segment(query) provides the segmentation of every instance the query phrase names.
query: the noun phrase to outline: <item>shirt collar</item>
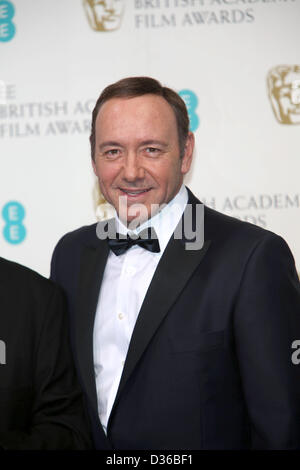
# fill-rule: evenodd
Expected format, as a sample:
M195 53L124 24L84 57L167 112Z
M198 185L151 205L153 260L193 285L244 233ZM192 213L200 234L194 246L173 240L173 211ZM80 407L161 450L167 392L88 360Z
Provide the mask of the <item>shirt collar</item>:
M167 245L170 238L179 222L188 201L188 193L184 183L176 195L163 209L154 216L143 223L136 230L132 231L137 234L148 227L152 227L155 229L159 242L161 251L160 252L161 255ZM123 234L132 233L121 221L118 217L115 210L116 227L118 232Z

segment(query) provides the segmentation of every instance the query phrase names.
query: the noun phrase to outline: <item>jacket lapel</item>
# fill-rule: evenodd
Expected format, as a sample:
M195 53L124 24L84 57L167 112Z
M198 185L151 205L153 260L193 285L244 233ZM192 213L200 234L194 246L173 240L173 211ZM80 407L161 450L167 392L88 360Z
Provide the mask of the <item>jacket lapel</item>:
M205 241L203 247L199 250L186 250L185 243L192 240L176 239L173 236L170 240L156 270L149 287L140 311L131 339L120 383L108 425L109 426L113 413L125 385L159 326L182 291L195 270L202 260L205 255L210 244L209 240ZM189 192L189 203L194 205L200 202Z
M93 331L95 314L97 306L100 288L107 259L109 253L109 249L106 241L97 239L97 246L85 246L82 253L81 261L76 313L75 332L75 338L78 364L80 372L89 401L96 414L98 415L97 398L93 354Z

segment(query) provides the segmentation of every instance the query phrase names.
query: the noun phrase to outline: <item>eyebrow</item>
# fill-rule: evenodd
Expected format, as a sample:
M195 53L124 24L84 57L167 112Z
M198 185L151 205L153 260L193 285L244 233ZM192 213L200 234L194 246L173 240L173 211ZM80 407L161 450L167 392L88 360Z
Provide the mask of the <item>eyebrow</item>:
M168 145L167 143L159 140L145 140L140 143L139 146L152 145L160 145L164 147L167 147ZM100 151L107 147L123 147L119 142L115 141L105 141L99 145L99 149Z
M100 151L106 147L121 147L123 146L119 143L115 141L106 141L99 145L99 149Z
M167 147L168 145L167 143L162 141L156 140L148 140L141 142L140 146L141 145L160 145L164 147Z

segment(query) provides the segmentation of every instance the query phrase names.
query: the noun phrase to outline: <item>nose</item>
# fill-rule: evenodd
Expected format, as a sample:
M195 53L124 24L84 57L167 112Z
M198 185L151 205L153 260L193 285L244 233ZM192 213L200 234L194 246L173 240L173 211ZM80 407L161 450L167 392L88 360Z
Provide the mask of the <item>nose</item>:
M113 2L113 0L106 0L104 3L104 7L106 12L111 14L114 13Z
M144 170L139 159L138 155L134 152L129 152L126 156L124 160L123 175L123 179L131 183L144 178Z

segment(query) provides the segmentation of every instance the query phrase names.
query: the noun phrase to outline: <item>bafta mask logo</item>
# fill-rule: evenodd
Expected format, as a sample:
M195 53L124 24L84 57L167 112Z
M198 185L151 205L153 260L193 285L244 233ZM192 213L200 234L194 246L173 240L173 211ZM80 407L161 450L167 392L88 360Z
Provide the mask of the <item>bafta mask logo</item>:
M125 0L83 0L83 5L90 25L93 30L98 31L104 32L117 30L120 27L124 10Z
M278 122L282 124L300 124L300 65L279 65L270 70L267 77L268 91L273 111Z

